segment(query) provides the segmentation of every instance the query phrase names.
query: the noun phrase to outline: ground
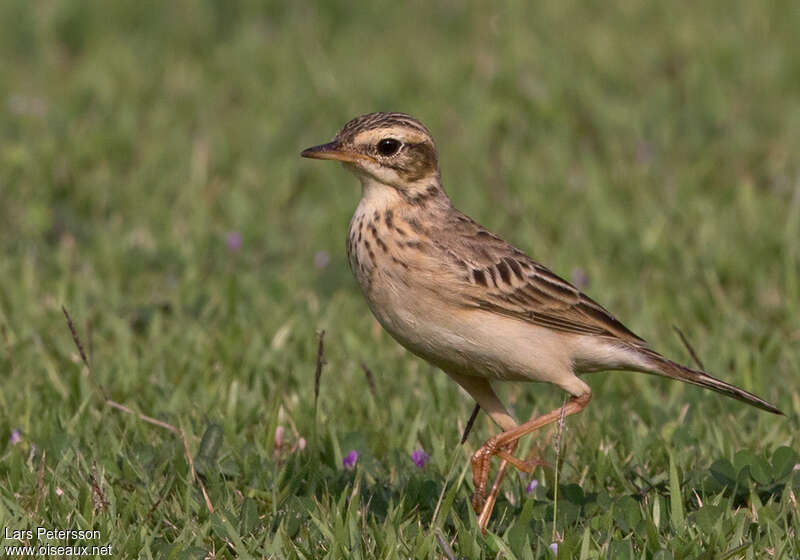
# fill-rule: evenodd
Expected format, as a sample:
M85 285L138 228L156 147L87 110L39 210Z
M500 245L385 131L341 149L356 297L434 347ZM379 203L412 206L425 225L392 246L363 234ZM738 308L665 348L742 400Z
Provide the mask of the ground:
M111 545L118 557L275 557L308 558L547 557L578 558L748 558L798 558L800 363L800 88L799 12L793 2L611 3L336 3L225 1L130 2L9 0L0 4L0 454L0 523L6 531L95 529L98 539L53 538L51 545ZM409 111L428 125L438 142L445 186L458 207L583 288L654 346L677 361L693 362L672 327L680 326L708 370L776 403L787 416L773 416L711 392L637 373L598 373L587 377L595 398L585 412L524 442L520 452L536 451L551 465L508 478L487 536L479 534L470 506L469 455L495 430L481 414L465 446L458 441L474 404L445 375L404 351L375 324L347 267L344 246L347 223L359 196L356 180L338 167L299 159L301 149L330 140L347 119L372 110ZM560 406L563 396L552 386L514 384L502 389L519 419ZM83 364L61 308L68 310L90 367ZM318 340L324 329L324 361L315 398Z

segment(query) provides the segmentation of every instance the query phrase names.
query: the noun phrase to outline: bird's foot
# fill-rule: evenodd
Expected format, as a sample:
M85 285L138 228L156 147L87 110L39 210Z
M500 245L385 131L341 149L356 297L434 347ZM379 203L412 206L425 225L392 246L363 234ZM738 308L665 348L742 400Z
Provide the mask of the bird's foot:
M492 457L497 456L510 463L524 472L530 473L540 462L536 460L530 461L524 461L517 458L512 455L518 445L515 441L504 446L498 445L498 436L493 436L482 445L473 455L471 460L472 464L474 491L472 498L472 505L476 515L480 515L485 505L485 498Z

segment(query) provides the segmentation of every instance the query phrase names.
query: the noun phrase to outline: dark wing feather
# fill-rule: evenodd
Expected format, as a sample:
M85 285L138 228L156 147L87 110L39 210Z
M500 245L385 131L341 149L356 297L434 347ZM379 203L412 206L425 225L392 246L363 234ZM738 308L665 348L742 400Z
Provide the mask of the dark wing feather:
M474 288L466 291L469 304L491 312L517 318L538 325L567 332L615 338L640 347L646 346L646 342L627 328L610 313L571 284L464 215L459 213L454 218L442 235L456 236L455 242L446 245L451 257L462 264L466 271L466 279Z

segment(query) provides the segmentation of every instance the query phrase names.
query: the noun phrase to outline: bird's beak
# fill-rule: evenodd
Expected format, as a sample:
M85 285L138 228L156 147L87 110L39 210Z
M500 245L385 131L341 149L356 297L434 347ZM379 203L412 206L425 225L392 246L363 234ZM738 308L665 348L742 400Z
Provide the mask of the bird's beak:
M367 157L364 155L347 149L342 146L335 139L334 141L324 144L308 148L301 152L302 157L317 159L336 160L349 163L355 163Z

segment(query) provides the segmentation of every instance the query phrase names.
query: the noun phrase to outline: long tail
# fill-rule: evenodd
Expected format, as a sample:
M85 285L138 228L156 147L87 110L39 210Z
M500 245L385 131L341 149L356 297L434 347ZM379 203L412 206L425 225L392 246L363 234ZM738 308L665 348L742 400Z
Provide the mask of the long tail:
M733 385L716 378L703 371L691 369L665 358L654 352L647 352L649 364L653 367L646 372L668 377L713 390L722 394L775 414L784 415L778 408L757 396Z

